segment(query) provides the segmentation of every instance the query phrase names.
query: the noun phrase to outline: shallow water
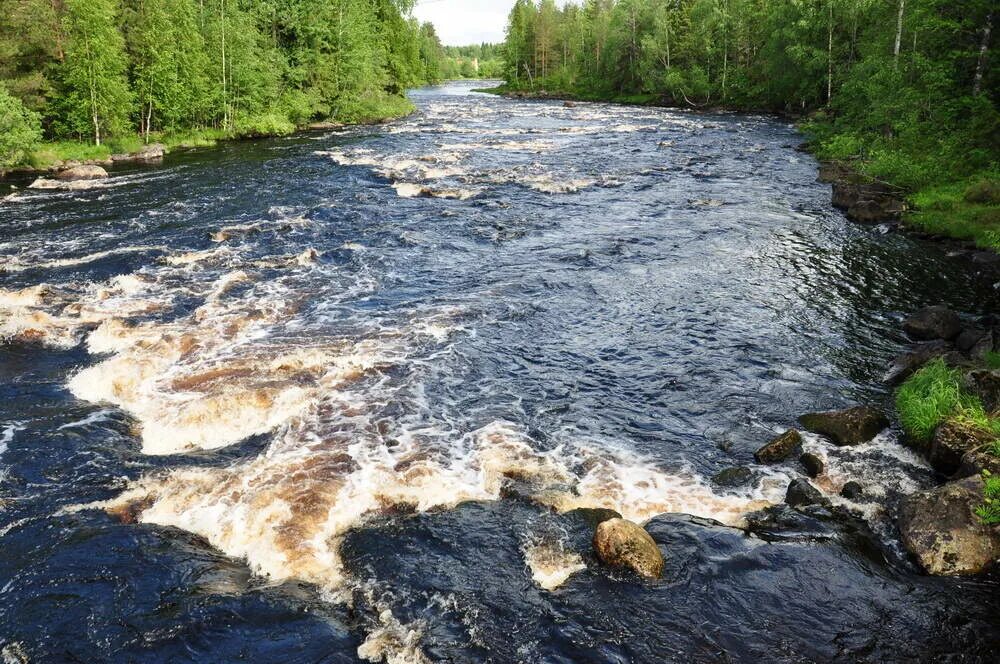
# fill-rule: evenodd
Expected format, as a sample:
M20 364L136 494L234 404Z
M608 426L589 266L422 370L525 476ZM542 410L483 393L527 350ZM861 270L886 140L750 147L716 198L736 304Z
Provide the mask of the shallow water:
M160 168L116 170L108 181L81 189L20 189L0 204L0 642L5 657L43 661L448 661L551 662L987 660L1000 644L996 583L924 578L899 550L892 524L897 498L934 482L931 471L889 431L869 445L841 450L810 436L805 446L828 458L827 492L858 478L872 501L844 505L856 519L835 523L799 516L772 532L746 536L743 515L781 499L796 466L756 467L752 484L727 490L709 479L725 467L750 464L754 449L805 411L892 398L879 378L904 341L897 329L905 312L943 300L972 317L997 310L999 276L981 273L946 248L844 221L792 128L771 118L499 99L458 84L415 91L416 115L381 127L240 143L170 156ZM645 584L599 567L589 552L589 528L572 508L609 507L646 524L668 559L663 581Z

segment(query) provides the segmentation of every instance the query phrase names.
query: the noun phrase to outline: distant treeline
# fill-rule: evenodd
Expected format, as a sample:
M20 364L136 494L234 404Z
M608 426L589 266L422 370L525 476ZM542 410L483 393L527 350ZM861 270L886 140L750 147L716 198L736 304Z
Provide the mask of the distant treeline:
M463 46L448 46L443 48L443 59L440 69L440 79L497 79L503 77L504 64L502 46L498 44L483 43L479 45Z
M360 121L394 115L407 107L402 95L407 87L438 79L443 50L432 26L410 18L413 0L3 0L0 12L0 133L10 132L0 140L0 166L12 160L11 136L37 137L39 126L47 137L100 142L114 136L213 128L234 135L282 133L313 119Z
M865 171L913 191L973 177L996 182L1000 149L1000 74L992 64L997 0L592 0L559 8L553 0L518 0L510 14L505 49L504 77L511 88L542 90L588 98L662 102L696 108L718 107L811 113L810 129L822 156L846 159L857 158ZM1000 246L1000 215L995 205L969 220L980 239L992 232L993 246Z

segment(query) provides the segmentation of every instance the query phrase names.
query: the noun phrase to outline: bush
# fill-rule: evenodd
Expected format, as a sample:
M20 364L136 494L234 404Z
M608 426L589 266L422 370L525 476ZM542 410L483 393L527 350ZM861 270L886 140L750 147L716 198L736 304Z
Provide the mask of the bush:
M979 204L994 205L1000 204L1000 181L987 179L981 180L973 184L966 189L964 196L966 202Z
M41 139L40 118L37 114L25 108L21 101L9 94L4 86L0 85L0 168L18 165L26 162L33 148Z
M1000 524L1000 477L992 475L988 472L984 472L984 503L976 509L976 513L985 524L994 525Z

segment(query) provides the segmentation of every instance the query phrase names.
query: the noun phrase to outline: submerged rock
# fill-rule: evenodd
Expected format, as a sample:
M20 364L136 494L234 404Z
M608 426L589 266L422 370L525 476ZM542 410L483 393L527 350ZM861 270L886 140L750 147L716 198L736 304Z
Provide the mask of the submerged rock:
M864 497L864 488L858 481L849 481L841 488L840 495L842 497L849 500L856 501Z
M983 479L979 476L973 476L909 496L903 503L899 519L899 526L903 544L929 574L950 576L979 574L989 569L1000 556L1000 534L997 527L984 525L973 511L983 502Z
M962 464L963 457L972 450L981 448L991 442L993 437L987 432L980 430L973 426L955 421L947 421L937 427L927 452L928 460L937 471L945 475L953 475L958 471Z
M786 494L785 503L793 507L801 507L811 505L822 505L826 503L826 499L819 490L806 480L800 479L795 479L789 485Z
M790 429L783 434L773 439L756 451L754 455L755 460L759 463L770 464L786 459L801 444L802 440L800 432L794 429Z
M736 487L745 485L752 481L754 475L753 470L745 466L740 466L723 469L712 477L712 482L717 485L723 487Z
M868 442L889 425L889 420L883 413L876 409L866 406L857 406L845 410L811 413L802 416L798 419L802 426L809 431L827 436L838 446L853 445Z
M56 179L63 181L94 180L108 177L108 173L104 168L94 165L78 165L59 171L55 176Z
M805 469L807 475L811 478L815 478L824 473L825 471L825 464L819 456L812 453L804 453L799 458L799 462Z
M919 310L906 319L903 324L904 331L916 340L934 340L938 339L951 340L958 336L962 330L961 320L957 314L943 305L935 305Z
M597 527L593 540L593 546L599 559L607 565L615 567L626 567L647 578L659 578L663 571L664 560L654 540L641 526L624 519L616 518L601 522Z
M583 522L594 529L605 521L622 518L621 514L615 510L603 508L579 508L568 511L564 515L565 517Z

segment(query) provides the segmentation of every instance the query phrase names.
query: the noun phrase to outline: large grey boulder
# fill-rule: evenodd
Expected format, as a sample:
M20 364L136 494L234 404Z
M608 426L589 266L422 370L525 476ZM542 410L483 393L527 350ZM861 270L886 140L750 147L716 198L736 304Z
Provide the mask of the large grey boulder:
M664 560L654 540L642 527L630 521L618 517L601 522L597 527L593 540L593 546L598 557L604 563L613 567L622 567L631 569L645 578L659 578L663 572Z
M93 180L107 178L108 174L106 170L100 166L94 165L78 165L59 171L55 176L56 180L67 181L72 181Z
M983 524L973 510L983 502L983 480L979 475L947 483L934 489L913 494L903 502L898 523L903 544L928 574L948 576L974 575L987 571L1000 556L1000 534L997 527Z
M938 472L949 476L955 474L961 466L964 456L971 451L983 448L991 442L993 437L988 433L967 424L949 420L941 424L935 430L927 454L929 462Z
M805 414L799 418L799 422L806 430L826 436L839 446L846 446L868 442L889 425L889 420L881 411L867 406L857 406L844 410L813 413Z

